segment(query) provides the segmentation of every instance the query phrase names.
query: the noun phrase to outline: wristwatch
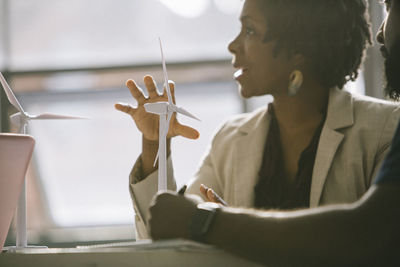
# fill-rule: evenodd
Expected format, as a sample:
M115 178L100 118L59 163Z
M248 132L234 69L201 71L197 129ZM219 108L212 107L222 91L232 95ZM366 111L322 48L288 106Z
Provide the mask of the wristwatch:
M208 233L213 222L216 214L221 205L211 202L205 202L197 205L197 207L194 215L193 215L190 227L190 232L191 238L195 241L201 242L205 242L205 238L207 233Z

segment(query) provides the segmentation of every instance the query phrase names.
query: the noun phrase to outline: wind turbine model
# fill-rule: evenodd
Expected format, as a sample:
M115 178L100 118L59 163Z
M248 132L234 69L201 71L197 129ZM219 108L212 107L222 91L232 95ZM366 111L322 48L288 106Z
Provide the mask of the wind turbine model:
M166 151L166 137L168 132L170 121L174 112L179 113L197 120L200 120L194 116L184 109L177 106L173 103L169 85L165 60L162 47L161 39L159 39L162 60L164 79L164 86L167 92L168 102L164 102L148 103L144 105L145 109L148 113L151 113L159 115L159 143L158 152L154 164L155 165L158 159L159 164L158 169L158 190L167 190L167 174Z
M78 117L68 116L46 113L39 115L31 115L24 111L11 89L1 72L0 73L0 81L3 87L9 101L19 112L14 114L10 116L11 123L18 127L18 132L24 134L26 133L26 127L30 120L40 120L63 119L86 119L82 117ZM16 245L15 249L32 248L32 246L27 246L27 229L26 206L26 180L24 180L23 188L22 188L20 196L16 213Z

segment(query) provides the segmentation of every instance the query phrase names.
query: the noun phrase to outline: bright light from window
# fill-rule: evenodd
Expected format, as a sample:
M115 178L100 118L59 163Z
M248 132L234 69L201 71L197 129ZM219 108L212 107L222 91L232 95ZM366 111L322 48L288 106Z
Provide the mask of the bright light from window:
M228 0L230 1L224 0L214 0L214 2L217 8L222 12L228 14L238 14L239 11L241 6L242 6L243 2L242 0Z
M191 18L197 17L201 15L207 8L209 6L210 2L209 0L189 0L191 1L183 0L159 0L160 2L166 6L172 11L180 16Z
M115 111L113 103L118 101L129 103L134 101L127 91L123 95L111 94L104 97L85 99L78 96L60 99L55 103L49 98L40 97L41 102L31 98L27 103L23 101L23 106L33 114L44 112L78 115L92 118L88 120L34 121L29 126L29 133L35 137L36 142L34 159L36 163L51 216L57 226L64 227L72 227L133 224L134 214L128 188L128 177L134 162L141 152L140 141L142 137L130 117ZM196 141L177 137L172 144L172 156L174 160L174 172L179 188L193 176L212 136L226 118L241 111L241 104L237 95L236 84L232 81L224 82L183 84L176 93L180 104L190 108L191 112L201 118L202 122L194 121L188 118L180 117L180 122L195 128L202 134ZM208 110L203 108L206 101Z

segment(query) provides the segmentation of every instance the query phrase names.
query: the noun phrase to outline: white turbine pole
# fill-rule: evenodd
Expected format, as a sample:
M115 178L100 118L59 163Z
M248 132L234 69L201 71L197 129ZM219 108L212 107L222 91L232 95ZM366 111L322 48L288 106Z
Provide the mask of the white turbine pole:
M26 206L26 179L24 179L24 180L17 207L16 222L16 230L17 228L16 237L16 247L18 248L22 248L27 247L27 220L26 213L27 215Z
M16 212L16 231L17 229L16 236L16 248L24 248L28 246L27 241L27 215L26 188L27 184L26 179L26 177L25 177L20 195ZM22 129L22 133L26 135L26 128L27 124L25 120L24 121L20 123L23 123Z
M160 114L159 117L159 156L158 165L159 163L158 172L158 191L165 190L167 190L167 175L166 156L166 134L168 133L164 133L165 130L167 126L167 115L165 114Z
M154 162L154 167L158 159L158 191L163 190L167 190L167 162L166 147L169 124L174 112L182 114L198 120L196 117L184 109L175 106L172 100L172 96L169 88L167 72L165 60L162 47L161 39L159 39L162 60L164 79L164 85L167 92L168 102L146 103L144 106L147 112L154 114L159 115L159 146L157 155Z
M16 228L17 226L17 231L16 244L17 248L24 248L28 246L28 238L26 234L27 229L26 224L26 177L22 186L22 188L21 193L19 197L17 211L17 223ZM24 129L23 133L25 134L25 127L24 125Z

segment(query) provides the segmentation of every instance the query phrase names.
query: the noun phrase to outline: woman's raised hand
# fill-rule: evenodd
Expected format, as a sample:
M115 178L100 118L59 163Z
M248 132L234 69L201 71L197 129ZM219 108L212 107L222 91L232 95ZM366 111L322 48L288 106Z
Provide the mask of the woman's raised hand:
M147 140L158 141L159 136L158 132L159 128L159 116L145 111L144 104L149 103L168 101L167 93L165 87L162 96L157 91L157 87L154 80L151 76L147 75L144 78L144 83L148 92L148 97L146 98L141 90L133 80L128 80L126 85L137 102L137 107L135 108L128 104L123 104L121 103L115 104L115 108L131 116L135 122L136 126ZM170 122L170 126L167 135L167 139L178 135L191 139L197 139L199 136L199 132L191 127L180 124L176 118L176 114L173 114ZM169 81L169 86L171 90L172 99L175 104L174 86L173 82Z

